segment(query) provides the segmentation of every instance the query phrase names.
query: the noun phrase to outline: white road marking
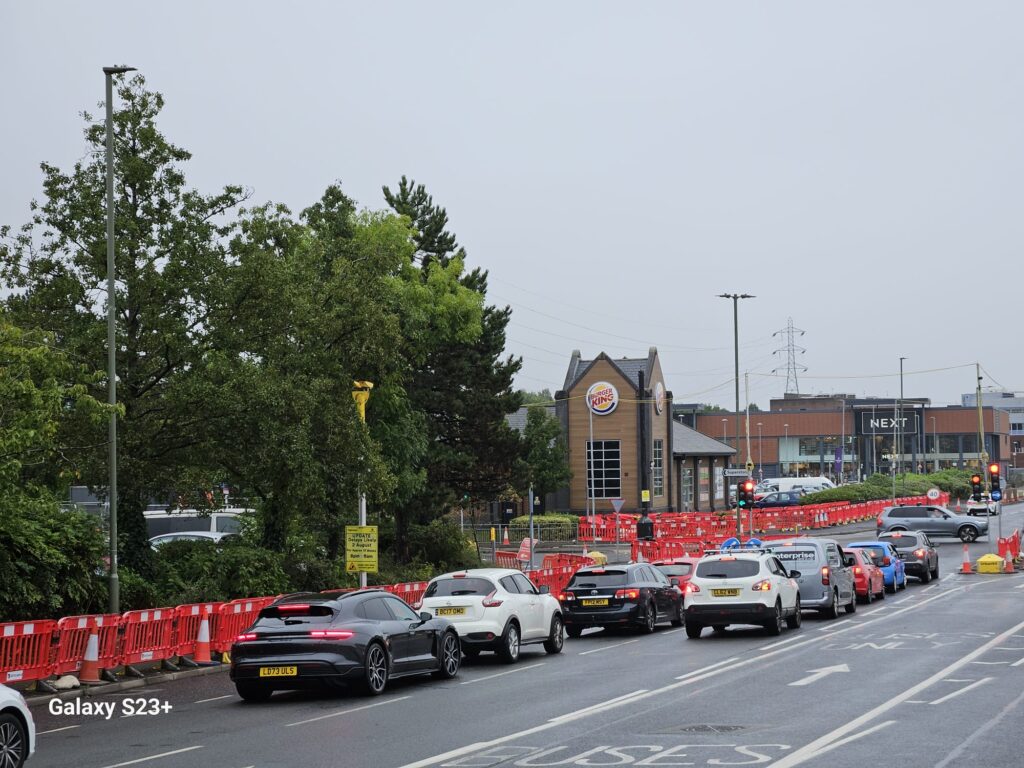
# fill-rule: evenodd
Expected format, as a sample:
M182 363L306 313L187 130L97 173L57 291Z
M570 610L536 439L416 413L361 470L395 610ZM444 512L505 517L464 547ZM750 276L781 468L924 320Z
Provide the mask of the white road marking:
M848 617L837 621L833 621L828 625L818 628L818 631L831 631L836 626L847 622L849 621Z
M326 719L344 715L401 701L411 698L411 696L405 696L370 704L346 709L333 712L328 714L305 720L286 724L285 728L319 721Z
M662 632L661 634L664 635L669 635L684 631L685 631L685 627L681 627L681 628L674 629Z
M831 674L838 672L849 672L850 670L847 664L841 664L814 670L806 670L811 673L806 677L788 684L790 686L804 686L809 685Z
M1015 662L1010 665L1012 667L1016 667L1024 665L1024 658L1021 658L1021 659Z
M931 702L929 703L932 705L937 705L956 697L988 682L995 678L984 678L956 691Z
M235 694L228 694L226 695L200 700L192 702L196 704L225 699L226 698L233 698Z
M893 719L879 724L857 734L854 734L829 745L812 755L817 758L827 752L856 740L872 734L881 730L897 722Z
M887 610L888 606L880 606L880 607L872 609L863 613L860 615L867 616L883 611Z
M619 705L628 700L647 692L647 689L642 689L581 709L550 719L548 722L552 723L575 719L610 707Z
M798 635L787 639L767 645L755 649L760 651L765 650L770 650L780 646L788 644L797 640L802 639L801 636Z
M965 666L971 661L1003 642L1010 636L1024 628L1023 621L1005 632L972 651L925 680L897 695L890 697L887 701L817 739L774 763L773 768L791 768L804 762L816 755L820 750L836 740L843 737L882 714L905 702L957 670Z
M927 703L926 701L922 700L908 700L908 701L904 703L913 704L923 704Z
M960 758L965 751L979 738L983 736L989 731L997 725L1024 700L1024 693L1023 693L1003 708L996 717L993 718L978 729L955 749L943 760L934 767L936 768L944 768Z
M975 661L971 664L980 665L998 665L1009 664L1009 662L1005 661Z
M105 766L104 768L119 768L165 757L187 752L202 748L202 745L198 745L141 758L133 760Z
M603 646L598 648L582 652L577 655L586 655L633 643L639 642L640 638L635 639Z
M698 669L674 678L677 680L683 680L717 667L739 660L740 657L733 657L713 664L705 666Z
M63 731L80 727L79 725L71 725L62 727L48 730L44 731L39 731L35 734L38 736Z
M545 662L540 662L535 664L516 668L502 672L461 682L462 685L471 684L496 678L519 672L521 672L536 668L544 665Z

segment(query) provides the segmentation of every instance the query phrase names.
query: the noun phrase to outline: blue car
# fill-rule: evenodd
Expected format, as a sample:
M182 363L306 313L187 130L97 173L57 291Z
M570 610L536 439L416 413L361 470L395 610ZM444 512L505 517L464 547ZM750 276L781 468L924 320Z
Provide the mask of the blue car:
M883 574L885 587L888 592L894 593L899 589L905 589L907 584L905 567L896 550L890 542L876 540L850 543L846 544L846 548L856 548L864 550L869 553L874 564L879 567Z

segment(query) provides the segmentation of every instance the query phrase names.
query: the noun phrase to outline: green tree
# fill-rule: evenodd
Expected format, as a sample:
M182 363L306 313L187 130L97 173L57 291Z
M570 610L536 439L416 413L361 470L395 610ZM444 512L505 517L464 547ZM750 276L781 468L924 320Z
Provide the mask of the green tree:
M182 169L190 153L168 142L155 126L164 101L159 94L146 90L143 77L118 81L118 107L114 115L114 161L116 178L117 288L116 300L118 401L123 410L118 432L119 521L124 563L145 574L151 562L143 511L150 498L176 495L189 468L195 467L201 426L190 380L203 356L210 351L210 314L221 301L226 272L224 215L246 196L237 186L209 196L188 189ZM20 325L48 329L67 353L100 371L106 368L105 124L84 113L87 154L68 172L43 162L44 202L32 204L32 220L13 237L6 227L1 233L6 246L0 257L0 273L16 291L5 303ZM102 425L75 434L75 442L99 446L83 461L82 479L100 490L107 485L107 462ZM101 397L107 382L96 381L92 392Z
M526 426L523 434L524 456L526 467L525 485L520 488L524 494L532 482L535 495L539 496L556 491L567 483L571 477L567 448L559 420L546 412L544 408L534 407L528 409Z
M478 336L432 347L421 359L414 359L406 389L412 407L425 415L427 452L422 463L427 478L420 491L395 507L397 545L401 554L407 554L409 526L426 524L466 494L473 500L491 500L508 486L517 484L515 474L520 447L519 436L508 425L504 417L518 409L521 400L512 387L513 378L521 365L520 359L504 354L510 309L485 305ZM466 254L446 228L448 220L445 210L435 204L425 188L403 177L395 192L384 186L384 199L395 212L407 217L412 225L416 259L424 266L423 276L429 275L429 264L464 263ZM476 268L461 277L461 284L485 301L487 292L487 273Z
M538 392L519 391L518 393L523 405L544 404L551 404L555 402L554 397L549 389L546 388Z

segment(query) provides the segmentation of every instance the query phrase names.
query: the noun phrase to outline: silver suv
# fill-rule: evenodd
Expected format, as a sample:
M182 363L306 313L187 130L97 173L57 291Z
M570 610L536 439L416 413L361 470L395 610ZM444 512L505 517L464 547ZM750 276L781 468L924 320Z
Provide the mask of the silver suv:
M876 519L877 533L908 530L925 532L930 537L947 536L956 537L965 542L972 542L980 536L989 533L989 520L960 515L942 506L923 505L887 507Z
M818 610L831 618L837 618L841 604L847 613L854 613L857 607L853 571L847 561L841 545L835 539L801 537L764 542L763 547L775 555L786 569L799 571L798 583L802 608Z

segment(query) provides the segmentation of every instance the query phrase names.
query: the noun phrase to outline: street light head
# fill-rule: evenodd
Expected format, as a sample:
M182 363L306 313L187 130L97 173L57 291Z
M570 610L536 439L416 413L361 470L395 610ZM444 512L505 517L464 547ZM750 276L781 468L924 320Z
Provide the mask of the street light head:
M737 298L744 299L751 298L755 298L756 296L748 294L740 294Z
M117 66L113 67L103 67L103 72L107 75L123 74L132 71L137 71L137 68L133 67L121 66Z

